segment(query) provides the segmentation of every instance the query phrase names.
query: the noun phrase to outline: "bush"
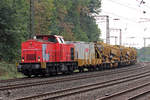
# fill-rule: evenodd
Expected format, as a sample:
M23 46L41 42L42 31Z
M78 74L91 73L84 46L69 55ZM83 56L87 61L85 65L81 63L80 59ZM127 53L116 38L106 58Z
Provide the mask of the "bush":
M6 79L19 78L24 77L22 74L17 72L17 69L15 64L9 64L5 62L0 62L0 80Z

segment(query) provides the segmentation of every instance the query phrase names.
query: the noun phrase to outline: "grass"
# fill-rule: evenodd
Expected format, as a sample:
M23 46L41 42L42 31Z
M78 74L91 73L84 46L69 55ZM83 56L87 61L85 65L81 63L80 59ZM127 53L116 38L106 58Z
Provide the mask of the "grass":
M17 72L17 69L15 64L9 64L5 62L0 62L0 80L4 80L8 79L19 78L24 77L22 74Z

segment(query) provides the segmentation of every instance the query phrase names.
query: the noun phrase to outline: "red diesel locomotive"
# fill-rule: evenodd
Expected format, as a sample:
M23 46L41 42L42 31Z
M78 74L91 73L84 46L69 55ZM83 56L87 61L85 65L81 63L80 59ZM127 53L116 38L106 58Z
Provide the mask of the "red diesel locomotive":
M37 35L36 38L26 41L22 43L21 54L21 62L18 67L17 66L19 72L21 72L25 75L30 77L32 75L36 75L55 74L59 72L64 73L73 72L77 66L77 62L74 59L74 45L72 44L65 44L63 37L54 35Z

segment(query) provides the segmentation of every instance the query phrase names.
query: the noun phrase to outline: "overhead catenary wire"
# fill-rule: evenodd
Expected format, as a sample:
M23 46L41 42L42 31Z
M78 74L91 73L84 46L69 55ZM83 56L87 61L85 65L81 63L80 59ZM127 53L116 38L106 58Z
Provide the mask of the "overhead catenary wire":
M140 3L140 6L138 7L144 6L148 8L149 10L150 8L148 5L150 5L146 2L145 1L145 0L138 1L138 0L136 1Z
M117 2L114 0L106 0L111 2L119 5L130 9L138 11L138 9L134 7L128 6L132 4L125 4L118 2Z
M104 13L112 15L118 17L118 18L126 20L131 22L138 23L138 21L137 21L133 19L132 19L122 16L116 14L111 12L109 12L102 10L103 13L104 11Z
M149 33L148 33L149 31L147 30L148 29L149 19L148 20L146 19L147 20L143 19L139 19L142 18L149 18L150 13L149 12L148 7L144 7L147 6L149 6L150 8L149 4L150 5L149 1L143 0L147 3L141 5L139 8L139 2L136 2L136 0L129 1L129 0L124 1L122 0L116 0L116 1L117 2L122 3L125 5L121 5L116 3L111 2L112 1L114 1L115 2L115 0L104 0L103 3L102 7L101 10L102 8L100 15L109 15L110 17L110 27L114 26L112 27L116 28L114 27L121 27L123 29L124 25L124 24L128 24L128 29L123 30L123 32L125 33L124 37L128 36L126 35L130 36L131 32L135 30L136 33L134 34L137 34L137 38L139 35L140 37L140 33L144 33L141 35L147 34L147 37ZM105 27L105 23L100 22L105 20L97 18L97 23L101 29ZM138 46L138 47L143 46L143 42L140 42ZM119 19L121 20L119 21L113 21L115 20L113 19L117 17ZM147 22L145 23L138 23L142 21ZM129 8L128 10L128 6L130 7L134 7L133 8L133 11L132 8ZM144 14L143 12L145 9L146 13ZM102 31L105 33L105 32L104 28ZM138 38L141 40L142 40L141 37ZM137 31L134 29L140 30L136 32ZM131 4L127 6L126 6L127 4ZM135 9L134 8L137 8L137 10ZM109 2L108 2L106 1L110 1ZM147 27L147 29L146 28L144 27ZM143 30L144 28L144 32ZM146 32L145 31L146 29Z
M127 3L123 3L113 0L106 0L108 1L119 5L124 7L128 7L127 8L135 10L139 12L140 10L141 14L142 14L144 10L138 9L139 8L138 5L135 9L135 7L128 6L130 5L135 6L131 4L126 2ZM122 16L118 15L118 14L106 11L102 10L102 12L103 12L109 15L109 14L120 18L120 19L124 19L131 22L137 23L140 22L134 19L129 18ZM147 11L146 13L148 14ZM144 5L145 5L145 4L144 3ZM110 15L110 17L111 17L111 16Z
M119 15L118 14L107 11L103 10L103 9L102 7L102 12L104 12L106 14L115 16L121 18L119 19L123 19L131 22L138 23L138 21L134 19L129 18ZM128 3L128 5L120 3L121 2L117 2L113 0L107 0L113 3L118 4L125 7L136 10L137 11L138 11L137 8L127 6L129 5Z
M132 4L127 3L129 4L125 4L118 2L117 2L114 0L106 0L115 4L118 4L119 5L130 9L133 10L140 12L141 12L145 11L143 7L142 9L144 10L138 9L140 7L141 9L141 6L138 7L137 5L137 8L136 5L128 6ZM143 6L149 9L150 9L150 7L148 5L144 4L143 5ZM131 7L134 6L135 6L135 7ZM146 11L146 13L147 13L147 12ZM149 14L150 14L150 13L149 12Z

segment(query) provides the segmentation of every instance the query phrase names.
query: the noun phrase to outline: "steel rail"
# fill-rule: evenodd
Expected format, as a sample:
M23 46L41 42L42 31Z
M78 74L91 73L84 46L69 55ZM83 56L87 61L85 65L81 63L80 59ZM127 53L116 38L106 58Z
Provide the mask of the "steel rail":
M16 100L22 100L31 99L33 100L38 98L38 99L42 98L40 99L45 99L52 100L68 96L77 94L86 92L91 91L93 90L102 88L112 86L117 84L121 84L122 83L131 81L139 79L145 77L149 77L150 75L149 71L150 72L149 70L147 73L143 73L134 75L130 75L122 78L114 79L107 81L102 82L88 85L76 87L68 89L60 90L52 92L40 94L32 96L20 98ZM103 98L101 99L103 100Z
M116 97L123 94L130 92L135 91L138 89L140 89L150 85L150 82L143 84L142 85L131 88L130 88L126 90L115 93L108 96L97 99L95 100L106 100L110 99L114 97ZM134 98L130 98L127 100L136 100ZM150 92L150 91L149 90L149 92ZM142 94L141 93L141 95L142 95Z
M89 78L102 76L106 76L104 74L98 73L96 74L92 74L94 75L89 74L84 76L77 77L77 76L70 77L68 78L64 77L60 79L49 80L45 81L40 81L36 82L26 83L22 84L24 83L20 84L10 85L0 87L0 91L11 90L16 89L25 88L33 86L42 85L51 84L60 82L64 82L78 80ZM129 71L133 71L136 69L127 69L129 70L124 70L120 72L118 72L116 73L115 71L112 73L109 74L116 74L125 72ZM139 69L145 69L145 67L139 67Z

